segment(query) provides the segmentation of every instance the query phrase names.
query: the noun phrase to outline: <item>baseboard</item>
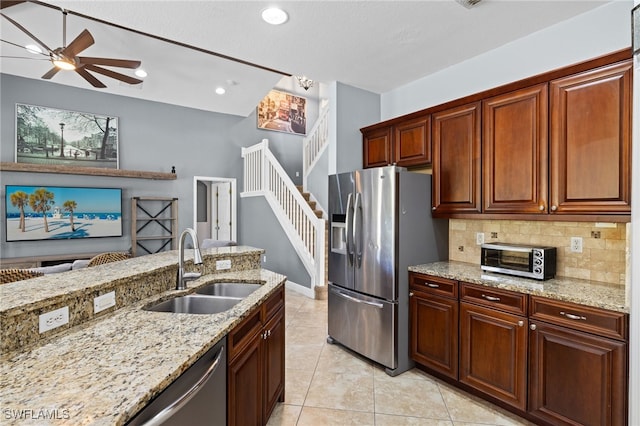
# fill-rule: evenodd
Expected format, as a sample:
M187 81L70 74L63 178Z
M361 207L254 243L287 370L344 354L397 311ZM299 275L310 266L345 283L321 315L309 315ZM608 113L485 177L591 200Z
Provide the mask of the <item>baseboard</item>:
M288 280L287 280L285 284L285 288L294 291L303 295L311 299L315 299L315 293L313 289Z

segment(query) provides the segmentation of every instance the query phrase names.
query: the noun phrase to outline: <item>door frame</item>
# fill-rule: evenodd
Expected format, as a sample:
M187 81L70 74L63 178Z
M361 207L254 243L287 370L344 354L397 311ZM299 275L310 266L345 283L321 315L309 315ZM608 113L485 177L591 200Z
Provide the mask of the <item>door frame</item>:
M219 183L230 183L232 193L231 200L231 210L230 214L231 220L231 240L238 242L237 241L237 179L233 178L210 177L204 176L194 176L193 185L193 230L197 229L198 187L198 182ZM209 191L209 197L211 200L211 191ZM211 238L211 235L210 235L205 238ZM212 188L210 184L208 188Z

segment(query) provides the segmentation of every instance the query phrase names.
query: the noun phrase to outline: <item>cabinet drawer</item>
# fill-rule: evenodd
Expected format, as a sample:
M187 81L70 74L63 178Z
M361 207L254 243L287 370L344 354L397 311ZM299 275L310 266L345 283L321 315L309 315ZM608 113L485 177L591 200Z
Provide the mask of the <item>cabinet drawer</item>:
M263 304L263 323L266 323L284 304L284 286L280 286L278 290L269 297Z
M615 312L593 307L584 306L572 303L548 299L537 296L530 296L530 318L541 320L603 336L623 340L628 340L628 316L623 313Z
M460 299L468 302L482 305L496 309L521 315L527 315L527 295L505 290L498 289L466 283L461 283L460 294Z
M261 319L262 309L259 307L255 309L232 330L228 335L228 361L231 362L260 331L262 328L262 323Z
M414 290L458 299L458 285L457 281L415 273L410 273L410 288Z

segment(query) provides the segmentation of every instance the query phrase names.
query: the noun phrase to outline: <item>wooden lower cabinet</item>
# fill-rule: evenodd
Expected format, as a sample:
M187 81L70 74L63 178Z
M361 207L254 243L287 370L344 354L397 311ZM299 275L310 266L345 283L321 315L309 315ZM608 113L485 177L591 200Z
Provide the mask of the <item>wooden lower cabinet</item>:
M627 416L627 346L625 342L602 337L539 321L532 321L530 327L530 371L529 411L532 416L554 425L625 425Z
M460 362L459 381L522 411L526 411L527 396L527 317L520 316L465 302L460 302Z
M285 348L284 319L284 290L281 288L230 332L228 336L229 358L227 379L228 399L228 425L259 426L266 424L277 402L284 401Z
M416 362L438 373L456 380L458 379L458 334L459 304L457 298L458 283L455 281L411 273L410 278L410 356Z

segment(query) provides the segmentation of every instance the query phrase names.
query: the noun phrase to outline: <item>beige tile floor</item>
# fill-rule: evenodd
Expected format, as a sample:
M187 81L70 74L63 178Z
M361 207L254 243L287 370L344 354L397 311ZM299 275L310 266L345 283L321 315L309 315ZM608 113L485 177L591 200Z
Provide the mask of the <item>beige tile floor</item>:
M382 368L354 355L338 345L327 344L327 302L313 300L287 289L286 298L286 369L285 402L277 405L269 421L268 426L287 425L430 425L441 426L512 425L531 425L531 423L482 400L476 398L415 369L393 378L385 374Z

